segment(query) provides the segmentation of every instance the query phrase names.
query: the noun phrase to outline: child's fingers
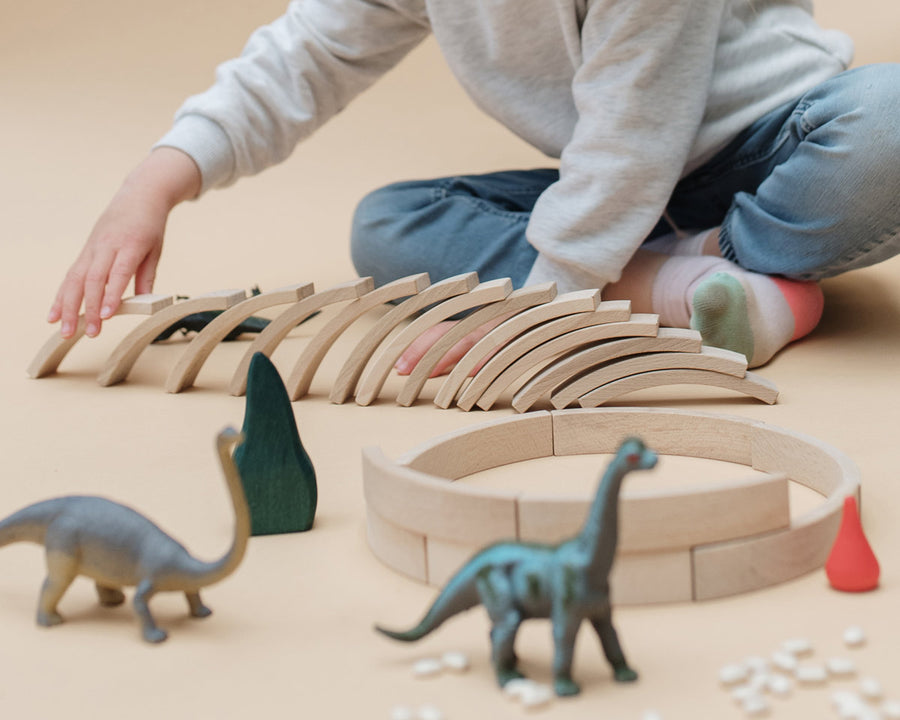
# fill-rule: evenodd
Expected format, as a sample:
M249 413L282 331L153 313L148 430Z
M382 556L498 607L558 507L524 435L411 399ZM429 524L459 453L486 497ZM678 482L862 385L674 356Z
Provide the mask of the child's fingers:
M71 338L76 331L84 290L85 270L83 269L84 261L78 260L67 273L57 295L57 300L54 304L50 317L54 318L54 311L61 324L60 332L63 338Z
M113 264L115 255L112 251L101 248L93 255L90 267L85 277L83 297L85 322L85 334L89 337L95 337L99 334L101 326L101 319L100 315L101 303L110 274L110 269Z
M415 339L403 353L395 364L395 368L400 375L408 375L415 367L425 354L434 344L441 337L454 325L454 321L444 321L428 329Z

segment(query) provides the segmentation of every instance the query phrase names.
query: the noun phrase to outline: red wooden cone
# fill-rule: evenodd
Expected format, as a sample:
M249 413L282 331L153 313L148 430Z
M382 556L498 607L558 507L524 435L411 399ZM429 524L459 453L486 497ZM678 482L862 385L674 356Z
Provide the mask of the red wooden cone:
M880 571L879 563L864 534L859 516L855 497L851 495L845 498L841 523L835 540L825 566L826 574L832 587L838 590L848 592L862 592L874 589L878 586Z

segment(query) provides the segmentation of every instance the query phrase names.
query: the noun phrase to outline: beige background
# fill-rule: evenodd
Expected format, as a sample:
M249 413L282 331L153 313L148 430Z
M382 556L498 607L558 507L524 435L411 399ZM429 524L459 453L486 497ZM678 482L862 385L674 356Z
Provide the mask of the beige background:
M211 441L220 426L242 423L243 402L223 390L243 346L218 348L190 393L167 396L161 385L184 344L153 348L142 356L126 384L103 390L92 378L135 319L115 318L100 338L78 344L53 379L27 380L24 369L52 330L43 321L57 284L121 178L165 129L181 98L208 85L216 64L238 52L250 30L282 12L282 1L189 0L14 3L4 0L0 16L0 215L4 223L0 293L7 320L0 365L2 486L0 516L37 499L63 493L101 493L134 505L158 521L202 557L215 557L228 546L231 519ZM449 718L517 718L524 713L497 692L487 663L486 618L480 610L457 619L418 645L398 646L373 634L372 623L412 624L435 593L390 571L373 558L365 545L359 450L377 444L393 456L437 434L512 412L507 408L479 415L437 410L426 401L404 410L385 398L371 408L328 404L329 376L353 337L343 338L316 378L311 398L293 405L303 439L319 473L320 503L315 530L305 535L254 539L238 574L204 593L216 615L204 623L189 621L180 596L157 596L153 609L172 637L162 648L142 644L129 605L110 612L97 608L91 584L79 579L61 604L69 623L47 632L34 626L35 601L43 573L42 553L33 546L11 546L0 551L0 706L4 717L242 717L246 716L387 718L394 703L436 703ZM767 654L789 636L813 638L821 656L844 652L839 635L849 623L861 623L871 637L866 649L852 653L863 672L880 677L888 693L900 699L900 656L897 455L900 395L896 372L900 346L900 265L896 260L828 282L826 314L817 332L760 371L783 391L779 405L769 408L731 396L688 389L629 400L740 414L811 434L849 453L863 471L866 528L882 563L882 588L861 597L830 592L822 572L752 595L695 605L619 609L615 619L627 654L642 676L635 686L614 686L593 636L582 634L575 667L585 693L547 709L547 717L636 719L653 707L667 719L741 717L715 680L719 666L751 654ZM546 160L477 112L450 79L430 41L283 165L174 212L157 284L159 292L190 294L257 283L267 290L306 279L322 289L353 276L345 244L352 210L362 193L390 180L546 164ZM900 11L881 0L819 2L821 20L856 36L859 62L897 61L896 32ZM416 682L409 671L412 660L450 650L468 652L474 667L470 674ZM546 623L532 623L523 630L519 655L536 680L549 678L550 642ZM819 688L776 703L775 717L828 717L828 692ZM277 351L276 364L289 368L314 327L297 332Z

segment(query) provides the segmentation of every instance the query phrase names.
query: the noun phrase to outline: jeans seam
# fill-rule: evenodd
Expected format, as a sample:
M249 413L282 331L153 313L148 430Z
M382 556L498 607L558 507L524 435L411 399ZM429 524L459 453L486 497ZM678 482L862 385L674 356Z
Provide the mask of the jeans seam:
M527 223L531 213L524 211L518 211L500 210L494 205L482 199L463 193L452 193L445 187L436 186L432 188L432 201L436 203L441 200L446 199L452 195L456 198L469 203L481 210L498 217L502 217L520 223Z

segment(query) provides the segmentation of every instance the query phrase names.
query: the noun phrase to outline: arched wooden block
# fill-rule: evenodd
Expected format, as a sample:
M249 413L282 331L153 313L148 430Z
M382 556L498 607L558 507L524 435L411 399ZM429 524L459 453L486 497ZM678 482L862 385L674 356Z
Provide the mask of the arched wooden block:
M489 409L510 382L521 375L528 368L518 371L492 398L488 388L504 372L531 351L549 341L580 329L624 322L631 318L630 304L626 301L601 302L593 312L586 312L563 317L545 322L518 336L503 347L483 365L459 395L458 406L467 412L478 402L485 401L484 409ZM658 327L658 321L654 319L652 331L654 335Z
M577 375L571 375L574 379L557 388L551 395L551 403L555 409L562 409L576 402L583 396L609 383L624 379L633 375L659 370L707 370L741 378L745 376L747 369L746 357L734 352L718 348L704 346L698 351L659 351L655 348L651 351L611 362L604 362L593 370L589 368L599 364L587 362Z
M644 315L643 326L648 330L642 335L629 329L635 322L609 325L611 331L618 325L621 329L618 335L599 336L587 345L588 332L577 331L586 342L569 346L582 349L567 354L551 353L553 347L538 347L522 361L538 365L547 358L552 361L530 378L514 395L512 405L519 412L525 412L541 399L550 396L555 389L576 377L586 369L617 358L659 350L661 352L698 352L702 346L699 334L689 330L663 328L652 334L648 329L657 323L657 315ZM564 336L555 342L562 346L565 340Z
M768 380L749 372L742 378L711 371L682 369L683 370L662 370L642 373L609 383L579 398L579 406L586 408L593 408L626 394L647 388L652 388L678 384L695 384L713 386L745 394L771 405L777 401L778 393L777 387Z
M515 315L527 309L545 305L554 299L557 291L555 283L551 282L515 290L504 300L488 305L470 314L458 322L429 348L410 373L397 396L397 403L402 406L409 406L415 401L434 369L448 351L468 335L487 323L510 314Z
M183 301L165 308L154 314L131 332L118 345L108 359L98 378L98 383L103 386L109 386L123 381L144 349L164 330L174 323L191 314L212 311L224 311L246 298L245 291L232 289L213 292Z
M340 335L365 313L376 307L404 297L414 296L427 287L429 283L428 273L421 273L394 281L374 290L351 302L344 308L315 335L303 350L287 380L286 388L292 402L307 394L315 373L330 348Z
M299 301L285 310L264 328L253 341L243 357L231 380L229 391L233 396L242 396L245 392L250 363L254 354L260 351L269 358L277 347L294 328L315 313L327 306L338 302L355 300L364 294L372 291L374 284L371 277L364 277L340 284Z
M33 378L40 378L55 372L62 361L74 345L84 336L85 328L84 314L79 316L75 331L71 338L64 339L56 330L42 347L27 368L28 375ZM144 294L122 300L115 315L135 314L144 315L151 315L173 304L175 296L170 296L151 294Z
M463 384L476 367L509 341L541 324L557 318L595 311L600 301L600 293L597 289L570 292L556 298L551 301L520 313L502 323L482 338L462 357L449 374L437 392L434 402L437 406L446 409L451 405Z
M513 289L509 277L481 283L467 294L454 297L428 310L413 321L396 336L388 345L375 356L365 370L359 384L356 401L360 405L367 405L374 401L397 360L410 344L424 332L430 328L458 314L486 304L497 302L506 298Z
M296 302L313 294L314 288L313 283L300 283L250 297L225 311L216 317L196 335L171 371L166 382L166 392L177 393L193 385L203 365L216 346L236 327L256 313L275 306Z
M381 318L355 347L339 372L330 394L330 402L337 404L345 402L353 393L367 363L377 348L392 331L401 323L424 309L453 297L470 292L478 283L477 274L473 272L442 280L432 285L394 307Z

